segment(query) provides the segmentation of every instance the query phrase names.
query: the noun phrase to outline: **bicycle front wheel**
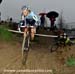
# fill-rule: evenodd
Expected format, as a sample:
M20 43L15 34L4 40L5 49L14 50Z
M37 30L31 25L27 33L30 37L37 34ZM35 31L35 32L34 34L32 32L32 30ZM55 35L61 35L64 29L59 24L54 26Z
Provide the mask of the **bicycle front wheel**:
M23 40L22 49L22 64L26 64L27 59L29 50L29 44L30 38L29 40L29 35L26 35Z
M24 49L25 50L29 51L27 50L29 50L30 40L30 36L28 34L25 40Z

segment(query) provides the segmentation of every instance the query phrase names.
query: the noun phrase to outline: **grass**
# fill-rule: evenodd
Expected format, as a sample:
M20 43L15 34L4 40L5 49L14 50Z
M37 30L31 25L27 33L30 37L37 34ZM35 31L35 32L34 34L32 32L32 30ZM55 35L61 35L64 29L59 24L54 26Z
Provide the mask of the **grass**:
M8 31L7 31L5 27L0 27L0 40L9 41L12 39L12 33Z
M73 57L69 57L66 62L67 66L75 66L75 58Z

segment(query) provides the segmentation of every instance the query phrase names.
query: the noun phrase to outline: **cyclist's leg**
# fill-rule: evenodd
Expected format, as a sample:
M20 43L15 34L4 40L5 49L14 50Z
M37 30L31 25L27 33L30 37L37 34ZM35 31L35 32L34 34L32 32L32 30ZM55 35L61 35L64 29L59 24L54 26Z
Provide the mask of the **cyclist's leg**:
M31 27L31 40L34 40L35 35L36 31L36 27L32 26L34 27Z
M25 40L25 46L24 44L25 50L28 50L29 48L29 25L30 23L28 19L26 19L26 23L25 26L26 26L24 30L24 36L26 37Z
M24 50L28 50L28 42L27 44L28 40L27 42L27 36L29 32L28 31L28 27L25 27L24 32L25 42L24 46Z
M30 20L31 32L31 40L34 40L35 33L36 33L35 21L34 18L31 22Z
M28 32L29 20L27 18L26 20L24 32L25 35L29 33Z
M25 37L28 32L28 28L26 27L25 27L24 31L24 35Z

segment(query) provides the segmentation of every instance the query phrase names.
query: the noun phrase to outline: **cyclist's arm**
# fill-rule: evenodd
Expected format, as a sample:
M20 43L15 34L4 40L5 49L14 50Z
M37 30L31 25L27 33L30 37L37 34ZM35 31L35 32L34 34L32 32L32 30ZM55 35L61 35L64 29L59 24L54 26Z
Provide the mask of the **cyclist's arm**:
M35 25L38 26L40 25L40 22L37 16L34 16L33 18L35 21Z
M33 18L37 23L38 19L36 15L34 15Z
M39 23L39 18L37 16L37 14L36 16L33 12L32 17L35 21L35 25L38 26L40 22Z
M23 15L21 15L21 23L20 27L25 27L26 23L26 17Z

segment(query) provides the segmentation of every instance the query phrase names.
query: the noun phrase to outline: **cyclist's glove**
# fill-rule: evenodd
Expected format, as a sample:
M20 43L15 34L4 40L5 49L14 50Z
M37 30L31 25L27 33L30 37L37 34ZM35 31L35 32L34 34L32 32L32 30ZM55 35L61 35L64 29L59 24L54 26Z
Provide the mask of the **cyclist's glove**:
M21 33L20 27L24 25L24 21L20 21L18 25L18 31L20 31Z
M18 28L18 31L21 32L21 30L22 29Z
M20 21L19 26L21 26L19 27L24 26L24 21L22 21L24 20Z

